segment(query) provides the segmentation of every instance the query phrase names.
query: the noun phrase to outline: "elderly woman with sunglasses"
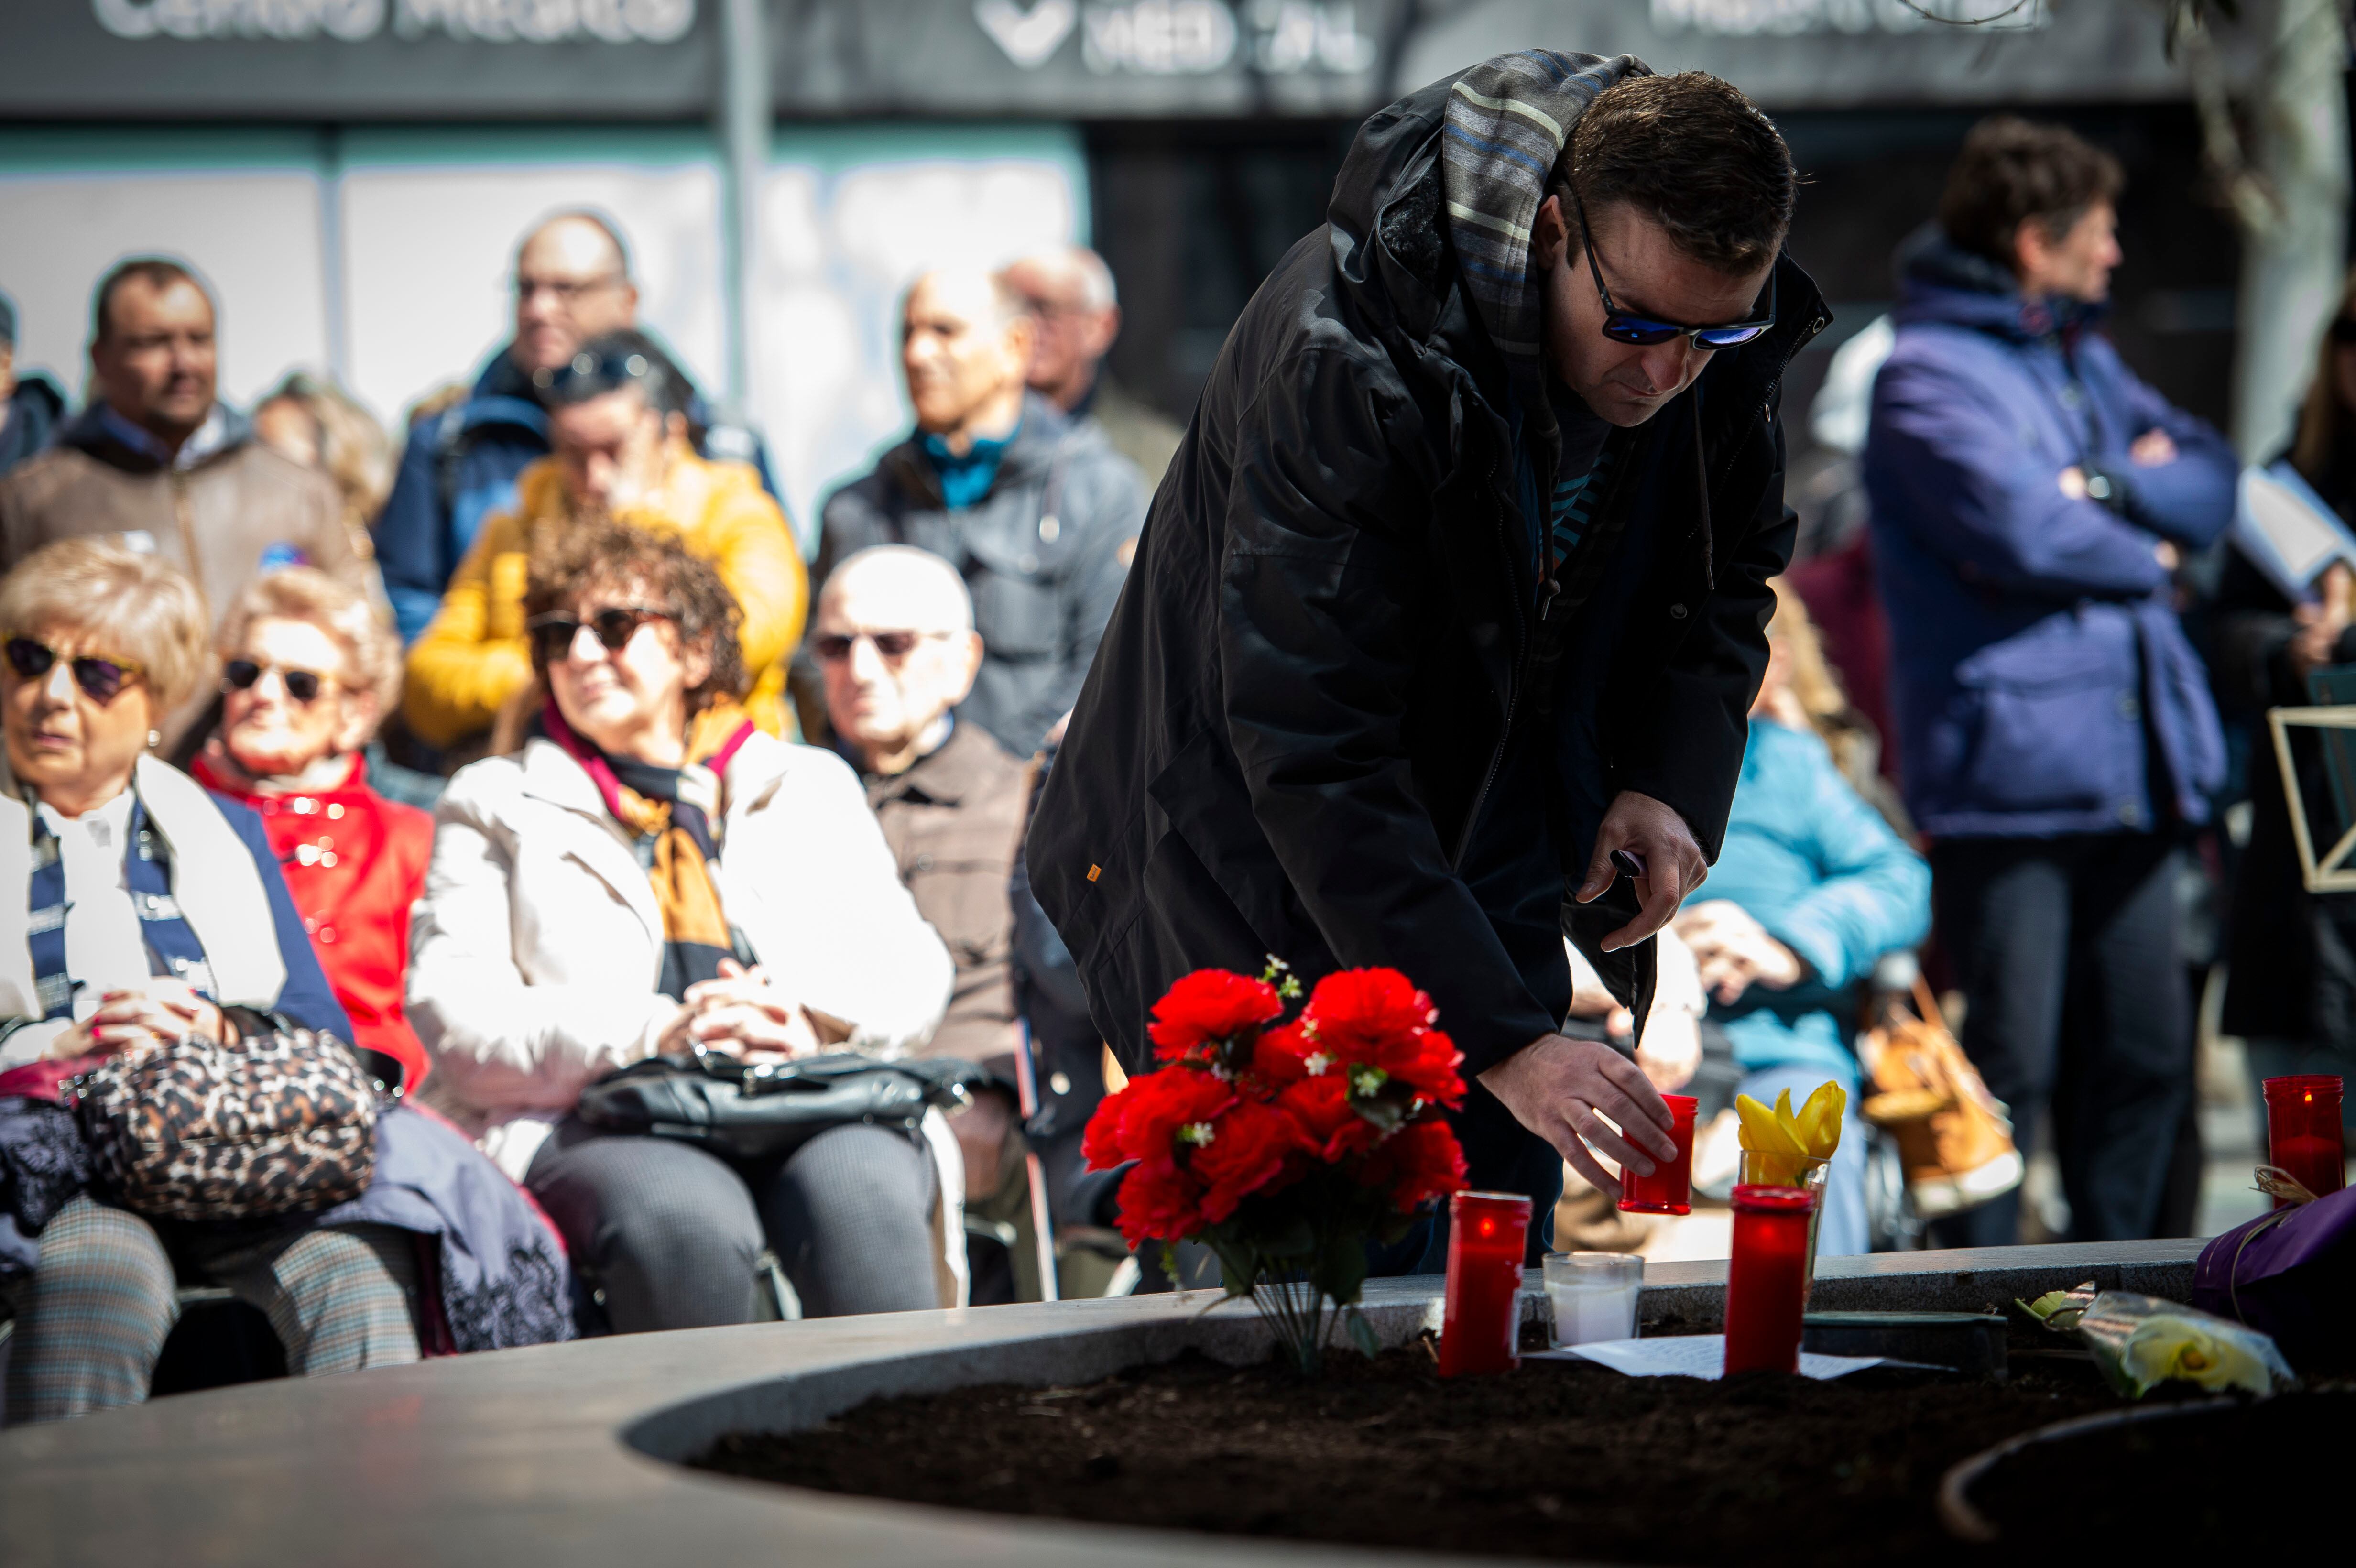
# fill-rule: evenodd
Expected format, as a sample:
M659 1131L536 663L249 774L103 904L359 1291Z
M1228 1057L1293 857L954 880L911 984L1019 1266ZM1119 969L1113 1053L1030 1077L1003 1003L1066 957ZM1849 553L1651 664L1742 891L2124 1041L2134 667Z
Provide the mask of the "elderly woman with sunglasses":
M320 967L258 817L152 755L158 723L198 688L207 665L209 617L195 588L158 558L106 539L56 542L27 558L0 584L0 715L6 761L0 772L0 902L23 912L0 937L0 1071L200 1034L230 1042L248 1033L298 1026L350 1039L350 1027ZM203 1234L203 1228L144 1219L80 1193L48 1219L28 1278L0 1265L18 1321L7 1377L6 1417L13 1424L56 1419L142 1398L173 1317L176 1269L228 1285L269 1313L297 1373L412 1361L418 1353L406 1293L415 1283L411 1249L382 1226L294 1223L265 1236Z
M772 1247L811 1317L952 1304L962 1287L961 1177L956 1145L937 1115L917 1134L858 1124L826 1130L781 1161L738 1165L672 1139L599 1133L574 1114L583 1089L620 1066L698 1047L749 1060L807 1055L826 1047L897 1055L923 1043L942 1016L953 973L948 954L910 900L854 774L830 752L783 742L757 730L741 703L747 683L733 603L716 572L677 537L594 520L578 525L534 557L524 602L533 662L550 699L520 754L486 759L457 773L437 808L437 839L413 942L410 1013L437 1065L426 1098L477 1133L487 1151L541 1200L620 1332L735 1323L755 1317L758 1255Z
M355 1045L391 1060L373 1065L412 1093L422 1085L430 1063L402 1008L412 907L423 891L434 827L428 813L385 799L369 784L361 750L399 698L402 656L396 636L361 594L319 571L298 566L266 575L250 585L220 626L216 641L222 661L220 722L190 769L203 784L250 806L260 817L323 966L353 1026Z

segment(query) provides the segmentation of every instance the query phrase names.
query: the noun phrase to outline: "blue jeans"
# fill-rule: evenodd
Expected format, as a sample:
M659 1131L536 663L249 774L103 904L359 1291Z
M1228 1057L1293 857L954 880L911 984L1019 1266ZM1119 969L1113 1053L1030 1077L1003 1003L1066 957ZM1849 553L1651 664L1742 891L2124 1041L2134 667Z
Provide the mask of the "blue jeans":
M1870 1250L1865 1200L1865 1127L1856 1111L1860 1096L1856 1085L1850 1084L1841 1139L1827 1176L1817 1230L1817 1256L1822 1257L1864 1254ZM1779 1092L1789 1088L1795 1111L1828 1076L1821 1066L1793 1065L1764 1068L1745 1076L1738 1091L1772 1107Z

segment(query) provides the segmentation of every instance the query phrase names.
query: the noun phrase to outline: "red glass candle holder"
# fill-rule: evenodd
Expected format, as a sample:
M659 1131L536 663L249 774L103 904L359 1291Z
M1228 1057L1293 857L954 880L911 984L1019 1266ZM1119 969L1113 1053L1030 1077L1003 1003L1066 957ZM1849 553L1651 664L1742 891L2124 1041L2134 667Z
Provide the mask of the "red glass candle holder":
M1622 1195L1618 1207L1623 1211L1683 1215L1690 1213L1691 1171L1697 1099L1688 1096L1664 1093L1661 1097L1671 1112L1673 1120L1671 1134L1678 1150L1673 1160L1656 1165L1652 1176L1639 1176L1631 1169L1622 1170Z
M1725 1374L1758 1370L1797 1371L1805 1300L1809 1222L1815 1205L1815 1193L1802 1188L1740 1184L1732 1190L1733 1229L1725 1306Z
M2264 1079L2263 1086L2268 1125L2269 1163L2286 1170L2319 1199L2345 1186L2345 1153L2342 1117L2343 1079L2337 1075L2297 1075ZM2286 1200L2276 1200L2276 1208L2288 1207Z
M1526 1243L1532 1211L1530 1198L1521 1194L1462 1191L1451 1195L1443 1328L1438 1355L1440 1377L1479 1375L1513 1370L1519 1365L1520 1295Z

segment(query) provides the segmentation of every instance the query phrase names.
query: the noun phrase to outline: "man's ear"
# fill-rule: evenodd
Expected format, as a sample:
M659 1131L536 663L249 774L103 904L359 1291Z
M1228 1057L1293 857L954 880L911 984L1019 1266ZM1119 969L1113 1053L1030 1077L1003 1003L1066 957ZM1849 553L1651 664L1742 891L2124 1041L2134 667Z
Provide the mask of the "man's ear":
M1016 315L1005 325L1003 341L1010 358L1026 372L1036 347L1037 331L1035 320L1028 315Z
M1530 250L1531 272L1539 274L1550 272L1562 262L1570 241L1567 219L1560 197L1549 194L1544 198L1534 218Z
M977 632L968 631L962 634L965 642L963 675L950 704L953 707L965 700L971 691L983 660L984 647L982 639Z

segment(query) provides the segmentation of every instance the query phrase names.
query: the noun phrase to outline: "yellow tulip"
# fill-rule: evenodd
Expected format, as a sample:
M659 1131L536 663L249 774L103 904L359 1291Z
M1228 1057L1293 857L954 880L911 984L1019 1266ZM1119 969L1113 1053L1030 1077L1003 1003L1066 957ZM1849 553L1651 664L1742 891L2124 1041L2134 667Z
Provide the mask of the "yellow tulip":
M1786 1131L1776 1113L1748 1094L1738 1094L1736 1104L1740 1125L1740 1144L1742 1148L1755 1152L1783 1155L1802 1155L1804 1151L1795 1138Z
M2271 1390L2272 1377L2268 1369L2244 1348L2217 1337L2198 1323L2185 1317L2164 1314L2147 1318L2134 1329L2120 1349L2121 1367L2141 1392L2163 1381L2182 1380L2212 1391L2232 1388L2263 1395Z
M1828 1082L1819 1086L1809 1097L1797 1118L1799 1140L1808 1156L1818 1158L1830 1158L1838 1147L1846 1108L1846 1092L1836 1083Z

